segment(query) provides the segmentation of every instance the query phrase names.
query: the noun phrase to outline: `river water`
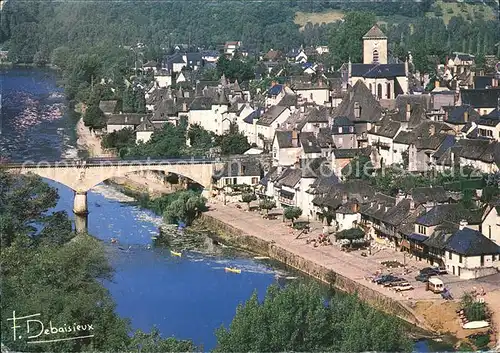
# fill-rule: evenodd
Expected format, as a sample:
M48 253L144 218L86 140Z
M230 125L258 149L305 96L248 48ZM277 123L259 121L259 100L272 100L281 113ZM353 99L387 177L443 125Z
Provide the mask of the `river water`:
M133 329L141 329L147 331L156 325L164 337L173 336L182 339L191 339L206 351L212 349L216 342L214 331L222 325L228 325L234 316L237 305L245 301L256 290L261 298L270 284L276 282L276 275L283 277L289 275L273 263L254 260L247 255L234 251L221 250L206 240L197 250L184 252L182 257L172 257L169 250L149 247L162 219L148 211L135 206L130 198L107 185L101 184L88 193L89 217L89 233L105 242L110 261L115 270L114 281L105 283L116 303L119 315L130 318ZM76 122L60 89L56 84L56 77L53 72L35 69L11 69L0 71L0 86L2 97L0 117L0 155L15 159L51 159L63 157L70 158L77 156L74 128ZM52 181L46 181L59 190L60 199L54 210L64 210L72 217L73 191ZM224 271L225 266L242 268L242 274L231 274ZM415 351L428 351L427 344L422 341L415 346ZM119 246L109 244L112 237L118 239Z
M117 304L117 311L121 316L130 318L133 329L150 330L155 324L164 336L173 336L183 339L192 339L207 351L215 346L214 329L231 322L238 304L247 300L256 289L261 297L269 285L274 282L276 273L285 274L265 263L256 261L243 254L234 251L227 255L214 254L211 244L201 247L202 252L184 252L182 257L172 257L166 249L148 249L152 235L156 234L161 218L130 203L131 199L109 186L101 184L88 193L89 217L89 233L106 242L110 261L115 270L114 281L105 284ZM53 159L63 156L69 158L76 156L74 129L75 121L68 109L61 89L57 87L55 75L49 71L28 69L1 70L0 83L2 95L0 155L15 159ZM72 216L73 190L51 181L47 182L59 190L60 199L54 210L64 210ZM225 266L234 266L242 269L242 274L231 274L224 271ZM109 240L117 237L119 246L111 245Z

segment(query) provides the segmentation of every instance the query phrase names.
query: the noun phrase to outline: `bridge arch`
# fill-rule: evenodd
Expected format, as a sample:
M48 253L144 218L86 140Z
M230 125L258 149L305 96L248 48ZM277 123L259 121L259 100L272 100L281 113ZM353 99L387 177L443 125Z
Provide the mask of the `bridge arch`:
M186 162L164 163L142 163L119 165L112 162L103 162L96 165L72 165L68 166L64 165L28 165L17 170L21 173L25 174L30 172L44 178L50 179L66 186L75 191L80 193L87 192L95 186L106 180L116 177L122 177L131 173L143 171L161 171L167 173L171 173L188 178L201 185L207 190L211 188L213 175L216 170L222 167L222 163L193 163L187 160Z

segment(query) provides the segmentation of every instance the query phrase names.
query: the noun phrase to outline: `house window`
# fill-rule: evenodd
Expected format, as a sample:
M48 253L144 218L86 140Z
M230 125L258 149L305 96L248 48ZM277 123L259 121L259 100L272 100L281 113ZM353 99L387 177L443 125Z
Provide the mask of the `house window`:
M254 185L259 183L259 178L257 177L252 177L251 182L253 185Z
M459 255L459 263L462 263L462 255Z
M389 81L387 84L386 90L387 88L387 90L386 94L388 99L391 99L391 85Z
M339 127L338 129L338 133L342 133L342 127Z
M452 260L452 254L453 253L449 252L449 260Z
M480 260L480 266L484 266L484 255L481 255Z
M426 235L426 227L421 225L418 225L418 232L421 234Z
M496 255L492 255L492 260L493 262L496 261Z
M378 63L379 61L379 54L377 50L373 50L373 63Z
M491 225L488 226L488 231L489 239L491 239L492 229Z
M238 178L233 178L232 181L233 181L232 184L237 185L238 184L237 179Z
M377 86L377 95L378 99L382 99L382 84L379 83Z
M226 185L231 185L231 179L227 178L224 180L225 184Z

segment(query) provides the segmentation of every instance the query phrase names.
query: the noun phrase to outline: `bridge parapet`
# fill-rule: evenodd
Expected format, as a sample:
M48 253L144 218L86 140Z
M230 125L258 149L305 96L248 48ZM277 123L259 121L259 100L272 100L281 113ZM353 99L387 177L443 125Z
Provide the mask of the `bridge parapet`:
M167 173L172 173L184 176L198 183L207 189L210 189L212 184L212 177L216 171L222 168L225 163L212 160L200 159L150 160L126 160L106 159L94 160L85 161L75 160L64 160L51 162L47 161L33 162L35 161L26 161L22 163L12 163L4 165L7 170L16 171L22 174L32 173L55 181L65 185L77 192L86 192L96 185L105 180L115 177L123 176L129 173L151 170L160 171Z

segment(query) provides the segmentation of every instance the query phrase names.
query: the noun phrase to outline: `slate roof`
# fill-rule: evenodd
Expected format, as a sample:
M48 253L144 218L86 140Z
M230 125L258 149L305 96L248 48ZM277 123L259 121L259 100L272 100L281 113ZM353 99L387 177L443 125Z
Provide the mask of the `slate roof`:
M407 105L410 104L410 113L418 104L422 108L427 111L431 109L431 97L429 94L413 95L401 94L396 97L396 108L398 112L397 116L399 121L406 121L406 113Z
M225 163L225 164L222 170L216 172L214 176L215 179L219 179L225 177L248 176L261 176L261 171L259 163L253 159L246 160L240 160L235 163Z
M396 121L392 121L388 119L384 119L378 126L377 124L367 133L374 135L391 138L391 139L394 138L401 128L401 123Z
M448 116L445 121L450 124L456 125L460 125L470 123L468 122L476 121L480 116L474 109L471 105L463 105L461 106L449 107L443 108L448 111ZM465 118L465 113L469 114L467 115L467 122Z
M414 201L419 204L423 204L431 202L442 203L449 201L450 197L446 191L442 186L438 186L434 187L421 187L415 188L411 190L411 195Z
M475 108L496 108L500 97L500 88L491 88L487 89L465 89L460 91L461 98L462 104L472 105Z
M355 128L354 124L351 120L344 116L338 116L333 119L333 121L331 129L331 135L350 134L355 134ZM340 133L339 128L343 128L342 129Z
M304 153L321 153L321 148L319 145L315 135L313 132L303 132L299 134L299 140Z
M147 118L145 118L141 124L136 127L136 131L139 132L151 132L155 130L156 130L156 128L154 124Z
M276 185L279 187L284 186L292 188L295 188L300 180L302 176L302 170L298 168L286 168L278 178L276 181Z
M322 128L316 136L318 144L321 148L329 148L334 146L334 143L331 135L328 128Z
M446 244L444 248L449 251L467 256L474 256L487 255L500 254L500 246L495 243L476 230L466 227L453 233Z
M462 204L458 203L454 204L449 204L437 205L423 215L417 219L416 223L427 226L433 226L438 225L446 221L459 224L461 220L467 220L469 224L477 224L481 223L482 212L480 210L474 211L469 210L465 208Z
M293 147L297 148L299 146L293 146L292 139L292 131L288 130L284 131L279 130L275 132L275 138L280 148L293 148Z
M380 29L377 25L374 25L363 37L363 39L387 39L387 37Z
M275 180L277 178L278 174L278 168L276 167L271 167L269 171L265 174L263 178L261 178L259 183L262 185L267 186L268 182L271 181L271 182Z
M483 125L493 127L497 126L500 122L500 109L496 108L486 116L482 116L475 122L479 125Z
M355 122L374 122L380 120L382 109L379 102L375 99L370 91L362 81L358 81L354 86L349 88L347 93L339 105L334 111L334 117L343 116ZM358 103L360 108L360 118L355 118L355 103Z
M484 161L482 162L491 163L496 162L498 157L500 147L500 143L489 140L483 140L479 139L475 140L463 139L457 142L454 149L455 155L466 159Z
M289 107L296 106L297 104L297 95L291 94L285 94L283 98L280 100L278 104L281 106Z
M259 119L262 114L263 114L263 110L261 109L255 109L255 110L248 115L248 116L243 119L244 122L249 124L253 124L253 121Z
M406 71L405 64L370 64L371 67L365 64L352 64L352 77L377 78L383 78L402 77L406 77ZM363 65L361 68L361 66L354 68L358 65Z
M357 156L369 156L371 151L371 147L366 147L368 148L347 149L340 149L336 148L332 150L333 153L336 159L351 159Z
M118 101L116 100L104 100L99 102L99 107L103 113L108 114L112 114L116 112L116 108L118 104Z
M414 136L412 132L406 131L400 131L396 137L394 138L393 142L396 143L410 145L412 142L414 138Z
M128 113L124 114L113 114L108 116L107 121L107 125L138 125L146 118L150 116L147 114L131 113Z
M260 118L257 123L259 125L265 126L269 126L288 108L280 105L276 105L274 106L273 106L263 114Z
M444 140L442 142L437 151L433 153L433 158L438 159L439 159L452 147L456 144L456 140L454 136L448 135L446 135Z
M190 105L190 110L210 110L212 106L213 102L213 98L211 97L196 97Z

